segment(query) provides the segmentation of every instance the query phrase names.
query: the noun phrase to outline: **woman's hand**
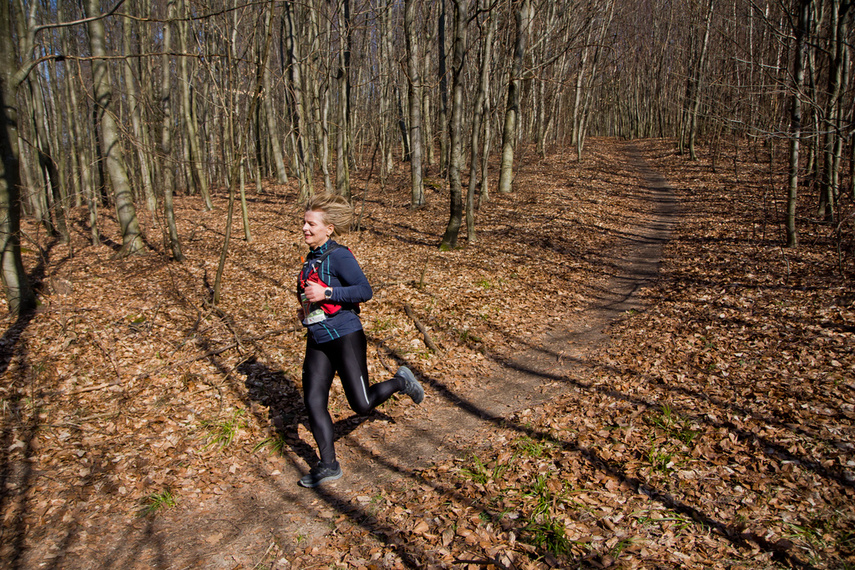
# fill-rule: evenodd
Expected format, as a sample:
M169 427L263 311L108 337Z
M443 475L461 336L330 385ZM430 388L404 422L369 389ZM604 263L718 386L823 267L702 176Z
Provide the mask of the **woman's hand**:
M305 285L304 293L308 301L315 303L326 300L324 292L326 288L320 284L316 282L310 281Z

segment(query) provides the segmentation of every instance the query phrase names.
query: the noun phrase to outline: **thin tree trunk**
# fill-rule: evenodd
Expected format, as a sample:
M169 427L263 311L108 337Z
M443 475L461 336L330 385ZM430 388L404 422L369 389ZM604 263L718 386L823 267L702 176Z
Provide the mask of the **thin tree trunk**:
M341 28L343 32L340 37L339 68L338 76L339 86L338 126L336 147L337 155L336 189L338 193L346 198L350 199L350 160L351 136L351 84L350 80L351 68L351 39L350 0L341 0L343 7L341 14Z
M464 58L466 46L466 28L469 17L468 0L452 0L454 4L454 25L452 87L452 113L451 120L449 174L450 200L450 213L449 222L439 248L444 251L454 249L457 244L459 229L462 223L463 209L463 202L461 173L463 160L462 153L462 137L464 104L463 99L463 78Z
M795 248L798 244L798 238L796 224L796 216L799 175L800 142L802 126L802 92L804 84L804 54L806 39L810 24L810 7L813 0L800 0L798 19L795 38L796 46L793 84L791 118L789 178L786 219L786 247Z
M594 82L597 77L597 69L599 62L601 50L600 44L604 39L614 13L615 4L615 0L609 0L605 17L602 18L601 25L597 31L597 35L594 40L595 46L590 68L590 72L587 77L587 84L582 95L581 107L579 111L579 118L577 143L577 158L581 160L585 141L587 134L587 126L590 109L590 104L593 97L593 86Z
M100 4L98 0L84 0L84 8L87 18L92 18L88 23L90 50L94 59L92 63L93 83L97 118L100 124L102 152L113 188L118 219L120 224L123 243L117 255L126 256L140 252L145 248L134 205L132 189L124 157L120 136L121 130L113 114L112 103L113 96L109 68L106 60L105 33L103 21L97 18L100 14Z
M440 172L444 177L448 168L449 154L448 99L447 62L446 43L446 0L440 0L440 11L438 23L438 62L439 84L439 110L438 119L440 134L440 155L439 168Z
M820 194L819 214L827 221L833 221L839 192L839 168L842 149L842 114L840 102L846 63L846 37L848 12L851 6L850 0L831 0L830 26L832 33L830 44L831 58L829 72L828 100L825 112L827 131L824 153L824 169Z
M205 160L203 154L195 108L191 91L190 60L189 56L181 56L179 70L180 78L182 120L185 129L186 143L189 153L189 167L193 183L203 200L205 209L209 211L213 209L208 177L204 167ZM181 54L188 54L188 24L185 18L178 25ZM185 0L180 0L180 13L187 14Z
M53 157L54 153L51 147L51 138L42 88L39 74L33 74L25 80L26 87L24 91L29 109L28 117L32 132L30 143L37 156L38 172L36 177L43 191L34 197L40 204L39 211L46 211L47 216L40 216L51 234L60 237L65 244L69 239L61 195L61 186L59 170ZM32 31L36 29L36 4L31 4L25 20L23 16L25 9L23 2L18 2L21 17L15 19L19 27L19 41L21 52L27 59L36 57L35 40Z
M530 0L520 0L519 7L515 13L516 29L516 39L514 51L513 68L509 80L507 102L502 139L502 151L498 192L503 193L511 193L514 174L513 166L516 141L520 120L520 92L522 85L523 63L527 42L527 38L531 17Z
M137 79L134 74L134 65L139 66L139 62L128 58L123 65L131 125L133 135L138 142L135 146L139 163L139 173L147 208L153 214L157 208L157 200L152 181L146 131L142 125L142 115L143 103L137 87ZM123 22L123 48L126 54L132 53L132 27L135 20L129 19Z
M378 72L381 89L379 96L379 135L380 171L379 175L381 188L385 188L387 178L392 167L389 157L391 157L391 133L394 127L393 123L390 119L391 115L393 91L392 87L393 79L393 72L395 64L391 59L391 31L389 21L393 4L392 0L385 0L378 8L379 12L378 17L380 29Z
M240 199L242 220L242 224L244 231L244 238L246 242L251 243L252 239L246 197L245 182L246 160L242 158L240 172Z
M419 208L425 204L425 197L423 183L422 158L422 145L421 82L419 74L419 60L417 30L415 23L415 17L416 9L419 4L418 0L405 0L405 8L404 29L406 38L407 66L409 77L409 116L410 120L409 131L409 153L411 172L411 183L412 187L411 208Z
M704 70L708 49L712 16L715 4L715 0L709 0L708 10L706 15L704 36L699 57L697 63L697 69L693 72L694 82L693 95L689 129L689 138L688 142L690 157L693 161L697 160L695 145L697 136L698 124L698 116L701 99L701 84L704 74Z
M165 236L167 244L175 260L180 262L185 260L180 244L174 212L174 204L173 197L175 182L175 167L172 150L173 132L173 123L172 76L171 63L169 54L172 48L173 22L176 15L176 0L168 0L167 5L167 19L164 23L163 30L163 38L164 54L161 59L161 108L163 115L163 119L161 127L161 168L164 215L166 221Z
M271 70L269 65L264 67L263 83L264 95L262 100L265 117L266 118L269 141L271 145L271 152L275 169L276 179L279 184L284 184L288 183L287 169L284 158L284 154L281 141L278 119L275 109L276 94L273 89L271 77ZM269 10L265 22L266 28L272 26L272 20L273 10Z
M469 180L467 192L466 209L467 243L474 244L477 240L475 225L475 191L478 181L477 171L480 157L479 153L481 144L482 124L489 121L489 117L486 117L488 92L489 87L493 42L496 26L496 21L491 12L488 12L487 32L482 41L482 50L480 74L480 81L473 111L470 158ZM482 190L487 186L482 186Z
M267 31L267 35L261 57L259 61L252 92L252 96L246 118L246 123L238 141L235 155L237 159L231 165L228 177L229 195L225 233L213 289L212 303L215 307L220 301L222 287L222 282L230 241L234 211L235 193L235 184L242 166L244 152L252 121L263 90L263 79L264 69L267 65L272 37L272 25ZM267 9L272 10L272 1Z
M0 189L0 273L10 313L17 315L26 313L36 308L36 297L27 277L22 261L20 241L20 169L18 139L18 113L16 103L16 86L13 78L16 72L15 52L9 1L1 1L0 6L0 124Z
M302 66L294 18L294 1L285 2L282 19L286 29L282 30L285 35L288 60L287 68L289 83L287 87L287 97L289 104L292 126L292 135L294 143L294 164L296 168L300 189L300 198L304 199L313 193L312 174L307 166L307 151L302 133L305 125L305 112L303 104L302 87Z
M329 119L329 88L328 81L320 82L322 65L320 56L321 50L320 43L321 29L319 23L319 6L317 2L308 5L311 39L309 43L309 54L311 72L306 74L304 78L307 85L307 93L312 98L310 107L313 118L313 146L316 150L316 160L319 162L325 190L331 193L334 189L330 170ZM328 37L331 32L331 22L327 19L325 32Z

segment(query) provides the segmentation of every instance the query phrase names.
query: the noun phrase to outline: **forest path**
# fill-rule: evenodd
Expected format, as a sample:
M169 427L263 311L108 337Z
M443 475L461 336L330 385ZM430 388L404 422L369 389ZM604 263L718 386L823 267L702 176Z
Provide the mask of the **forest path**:
M183 511L140 522L128 536L143 532L149 539L135 542L142 560L161 568L203 567L208 568L243 568L248 560L259 561L273 548L311 548L313 540L329 534L341 516L365 524L369 533L371 504L391 485L420 485L419 470L444 459L469 455L485 442L497 425L524 424L527 410L571 389L596 363L596 351L609 341L605 327L624 312L642 307L635 293L656 278L662 253L676 219L677 201L666 179L647 164L640 151L631 143L618 143L626 161L621 167L634 171L641 183L624 191L635 192L642 207L632 214L632 226L621 235L616 248L603 254L608 260L606 285L594 290L588 307L537 338L510 359L488 358L483 383L462 388L446 386L426 370L415 370L426 388L426 401L418 407L405 400L396 405L407 406L400 422L378 412L366 421L355 419L339 422L337 448L345 477L311 491L295 485L311 458L311 448L285 452L284 459L259 459L254 473L247 473L255 484L226 490L222 495ZM311 436L301 427L300 439L311 442ZM127 551L115 556L128 559Z
M633 228L620 238L616 248L608 254L609 261L607 286L597 289L587 308L558 327L554 327L509 359L491 359L484 383L464 393L446 386L431 377L429 371L419 371L431 402L430 415L414 414L413 421L397 427L394 438L384 434L384 422L373 423L367 428L371 439L384 439L382 457L362 457L365 434L344 436L342 444L337 446L348 467L346 488L357 489L361 485L377 485L382 478L403 476L430 463L478 448L479 431L510 421L521 411L549 400L572 385L565 380L584 374L585 370L596 365L592 359L596 350L609 340L605 332L608 324L625 312L642 308L636 292L657 277L662 248L669 238L677 210L676 198L666 179L650 167L634 145L628 142L624 148L628 168L636 169L644 183L635 190L649 211L637 213Z

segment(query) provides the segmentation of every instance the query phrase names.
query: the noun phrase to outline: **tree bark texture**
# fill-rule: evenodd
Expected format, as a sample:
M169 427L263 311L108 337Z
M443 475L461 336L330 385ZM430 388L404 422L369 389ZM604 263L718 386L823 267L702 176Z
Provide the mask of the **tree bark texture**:
M419 72L419 45L415 20L417 7L420 3L416 0L405 0L405 8L404 27L406 39L407 63L409 87L409 154L411 174L411 208L419 208L425 204L422 163L422 127L421 104L421 82Z
M522 87L522 79L524 60L527 43L527 36L530 24L531 15L530 0L518 0L518 6L515 13L516 31L516 39L513 56L513 68L508 85L507 100L502 138L502 148L500 174L498 189L499 193L508 193L512 191L514 155L521 113L520 108L520 91Z
M799 177L800 143L802 128L802 92L804 84L804 71L805 45L810 25L810 12L812 0L800 0L795 33L795 54L791 108L790 149L787 204L785 227L786 231L786 247L795 248L798 244L798 237L796 223L796 215Z
M36 299L23 265L20 243L20 218L21 214L18 133L18 117L15 80L16 64L9 2L0 2L0 118L2 122L0 126L0 274L9 309L12 314L19 315L36 308Z
M462 181L461 174L463 163L462 151L464 102L463 97L463 74L465 59L466 40L469 15L468 0L452 0L454 4L454 28L453 51L452 88L452 108L450 142L449 179L450 195L450 215L448 224L440 246L441 250L449 250L456 247L460 227L462 223L463 209Z
M92 63L93 73L93 85L97 119L100 126L102 154L112 184L117 214L121 230L122 243L118 256L126 256L141 252L144 248L141 230L137 219L132 189L126 166L122 144L120 127L114 114L111 75L106 59L105 32L103 21L96 18L101 12L98 0L83 0L87 16L92 19L88 23L90 49L94 59Z

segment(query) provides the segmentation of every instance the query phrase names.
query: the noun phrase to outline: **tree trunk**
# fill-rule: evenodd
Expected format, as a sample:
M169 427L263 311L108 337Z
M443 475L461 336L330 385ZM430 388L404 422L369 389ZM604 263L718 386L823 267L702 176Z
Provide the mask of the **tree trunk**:
M248 212L248 208L246 198L245 181L246 163L245 159L242 159L240 170L240 202L241 208L242 224L244 231L244 238L246 242L251 243L252 239L251 231Z
M282 150L282 142L280 139L279 125L273 103L275 95L270 77L270 66L265 65L264 68L264 98L261 100L264 105L264 116L267 121L267 132L270 139L271 152L273 155L273 163L276 169L276 181L280 184L286 184L288 181L288 172L285 166L285 156ZM264 26L272 26L273 9L267 12Z
M409 153L411 172L411 184L412 188L411 209L419 208L425 204L422 164L422 148L421 83L419 73L419 60L417 31L415 23L416 8L420 3L416 0L405 0L405 9L404 28L406 39L407 63L409 87Z
M615 0L610 0L606 10L606 14L601 21L601 25L597 31L598 33L593 42L595 45L590 66L590 72L587 77L586 84L582 94L582 100L580 104L579 115L578 130L576 143L577 153L577 158L581 161L585 140L587 133L588 116L590 112L590 104L593 97L593 88L594 82L597 77L597 69L599 62L601 50L601 44L605 39L607 30L611 22L614 12L615 4Z
M134 73L134 65L139 69L140 62L128 58L123 65L132 132L137 142L135 146L139 163L139 176L146 202L147 209L153 214L157 208L157 200L152 181L151 167L149 159L147 130L143 128L142 112L144 104L137 87L137 79ZM132 40L132 28L135 20L129 19L123 23L123 49L126 54L133 53Z
M473 111L470 158L469 180L467 192L466 209L467 243L472 244L476 243L475 216L475 192L478 181L478 169L481 143L482 125L490 121L486 115L488 107L486 103L488 96L492 55L493 41L496 28L496 20L488 8L488 16L487 31L482 42L482 49L480 75L480 79ZM482 193L486 186L482 185ZM485 149L482 155L486 155Z
M713 10L715 5L715 0L709 0L708 9L705 20L705 29L699 57L696 64L697 66L693 73L692 107L690 116L689 133L688 141L690 157L693 161L697 160L695 145L697 136L698 122L698 116L701 99L701 82L705 73L704 70L708 48Z
M440 135L440 152L439 171L444 177L448 169L449 151L448 102L447 61L446 44L446 0L440 0L440 11L438 25L438 62L439 84L439 107L438 120Z
M520 94L522 79L524 58L527 41L527 36L531 18L530 0L520 0L515 14L516 28L516 39L514 51L513 68L509 80L506 111L502 136L502 151L498 192L503 193L508 193L512 191L514 154L518 127L520 120Z
M321 34L318 15L319 7L316 3L308 5L309 15L309 27L311 35L309 44L310 56L309 55L311 72L304 77L307 84L307 93L311 98L311 109L313 120L313 148L317 149L316 161L320 161L320 168L324 183L324 187L327 192L332 192L334 188L330 171L329 142L329 89L328 82L324 81L322 86L320 80L322 67L320 53L320 38ZM329 35L332 23L327 19L325 33Z
M300 198L304 199L312 194L312 173L308 170L305 143L302 133L305 122L305 111L303 106L302 87L302 61L300 55L294 20L294 1L284 3L283 20L284 28L282 32L286 37L287 59L287 72L289 84L286 90L286 98L288 99L292 125L292 135L294 143L294 163L296 167L300 190Z
M0 4L0 120L0 200L0 273L10 313L17 315L26 313L36 308L36 298L33 290L29 283L23 264L20 243L20 170L18 140L18 114L16 104L16 87L13 80L16 70L10 3L3 0Z
M846 63L846 38L848 12L851 6L850 0L831 0L830 27L832 35L830 42L830 50L831 57L828 80L828 99L825 116L827 133L824 151L824 167L818 212L826 221L833 222L839 191L839 168L842 149L842 111L840 102Z
M202 198L206 210L211 211L213 207L210 191L208 177L204 167L205 159L203 155L194 103L191 91L191 78L189 69L190 59L188 52L188 24L185 18L179 24L179 39L181 52L189 56L181 56L179 70L180 78L182 122L184 126L187 146L189 153L189 166L192 182ZM189 14L184 0L180 0L180 11L185 17Z
M456 247L460 227L462 223L463 205L461 171L462 167L462 136L464 103L463 98L463 78L464 58L466 47L466 28L469 16L468 0L453 0L455 17L454 27L452 84L452 113L451 120L449 172L450 202L450 218L440 246L443 251L452 249Z
M109 68L106 60L105 33L103 21L97 18L100 14L100 4L98 0L84 0L84 8L87 18L92 18L88 23L90 50L94 58L92 62L93 84L97 118L100 124L102 153L113 188L118 219L120 224L123 243L117 255L126 256L140 252L145 248L136 214L131 184L128 175L120 138L121 130L114 117L112 106L112 89Z
M41 84L41 74L32 74L25 79L26 88L24 92L28 105L29 111L27 115L32 132L30 143L37 157L38 170L35 177L43 191L34 195L33 199L38 201L40 212L46 212L41 218L51 235L60 237L62 242L67 242L69 238L61 192L60 174L51 145L51 135L48 123L44 95ZM24 19L25 8L23 2L19 2L20 17L16 19L18 25L20 50L24 58L29 59L37 56L33 32L36 28L35 11L33 5Z
M235 192L235 184L243 165L243 158L250 127L263 90L263 79L264 69L267 65L272 37L272 26L267 30L267 34L262 51L262 55L259 59L255 75L255 79L244 128L236 144L235 161L231 165L228 177L229 197L228 201L226 225L224 238L213 288L212 304L216 306L220 301L222 289L222 282L230 241L234 212ZM273 10L272 1L266 9Z
M351 85L350 81L351 67L351 39L350 0L341 0L343 7L341 14L341 29L338 78L339 82L339 95L337 140L336 144L337 156L336 188L338 193L348 199L351 197L350 184L351 111Z
M161 108L163 115L161 130L161 168L164 215L166 221L165 236L167 244L172 253L174 260L181 262L185 260L181 247L175 218L173 197L175 182L175 166L172 149L173 131L172 74L169 54L172 49L173 22L176 15L176 0L168 0L167 5L167 19L164 23L163 32L163 38L164 54L161 59Z
M795 248L798 244L798 238L796 224L796 215L799 174L800 143L802 124L802 92L804 84L804 53L810 22L810 7L813 0L800 0L795 39L796 44L793 83L791 118L789 180L787 201L786 224L786 247Z
M391 160L392 134L395 123L391 120L393 91L393 73L395 65L391 57L392 30L389 22L393 4L392 0L385 0L377 7L380 30L378 72L381 89L379 95L379 151L381 159L380 171L379 175L381 188L385 188L387 178L392 168Z

